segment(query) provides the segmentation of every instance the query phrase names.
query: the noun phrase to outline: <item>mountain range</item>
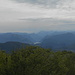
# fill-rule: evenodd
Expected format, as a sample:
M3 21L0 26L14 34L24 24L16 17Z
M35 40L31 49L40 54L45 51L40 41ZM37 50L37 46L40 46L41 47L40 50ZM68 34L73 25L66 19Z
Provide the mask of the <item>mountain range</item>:
M54 49L65 50L63 49L68 50L75 50L75 31L42 31L38 33L0 33L0 48L5 50L6 47L6 50L9 49L7 50L11 49L12 46L14 49L15 45L17 49L17 45L18 46L22 45L21 46L24 44L27 45L25 44L31 45L40 46L44 48L49 48Z

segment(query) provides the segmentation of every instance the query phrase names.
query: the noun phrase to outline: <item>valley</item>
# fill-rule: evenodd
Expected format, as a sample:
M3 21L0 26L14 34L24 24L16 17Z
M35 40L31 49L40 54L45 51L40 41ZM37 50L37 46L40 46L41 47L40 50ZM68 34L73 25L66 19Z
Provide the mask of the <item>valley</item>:
M22 49L22 45L25 44L36 46L39 46L43 48L50 48L56 51L56 50L60 50L60 51L64 50L68 50L75 51L75 32L73 31L40 31L42 32L34 33L0 33L0 49L1 49L5 50L5 47L7 51L8 48L8 50L12 48L13 50L15 46L15 48L20 48L21 47Z

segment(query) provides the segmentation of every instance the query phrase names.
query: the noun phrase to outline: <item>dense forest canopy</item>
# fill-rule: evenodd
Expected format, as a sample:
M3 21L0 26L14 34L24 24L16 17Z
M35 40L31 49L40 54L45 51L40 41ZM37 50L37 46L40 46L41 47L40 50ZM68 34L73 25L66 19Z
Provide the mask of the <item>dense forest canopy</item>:
M7 53L4 51L0 51L0 75L75 75L75 53L68 51L60 51L54 52L50 49L46 49L42 48L35 46L37 47L33 46L28 46L28 47L18 50L14 51L11 53Z

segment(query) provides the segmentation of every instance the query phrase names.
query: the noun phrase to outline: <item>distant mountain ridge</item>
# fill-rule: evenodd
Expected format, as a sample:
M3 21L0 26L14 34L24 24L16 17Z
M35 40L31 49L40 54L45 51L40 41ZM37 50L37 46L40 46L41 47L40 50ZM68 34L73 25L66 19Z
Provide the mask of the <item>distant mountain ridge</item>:
M44 48L60 49L67 49L65 50L69 49L67 50L71 49L69 50L73 49L74 51L75 47L75 31L42 31L38 33L0 33L0 43L6 43L6 44L11 41L13 42L26 43L31 45L40 46ZM2 44L1 46L3 47Z
M32 44L36 42L41 42L44 37L48 35L53 35L65 33L63 30L63 32L61 31L62 32L58 31L40 31L42 32L34 33L15 33L17 32L11 33L0 33L0 43L4 43L10 41L14 41L23 43L27 43Z
M41 42L41 46L45 48L52 48L52 49L71 49L73 44L74 45L75 44L75 34L72 33L64 33L64 34L54 35L54 36L48 36L43 39L43 41ZM75 49L75 47L73 46L73 49ZM70 47L71 46L71 47Z
M26 35L27 36L18 35L20 34L8 33L2 33L4 34L0 34L0 43L4 43L10 41L18 42L25 43L32 43L31 39L30 41L30 36ZM29 38L28 39L28 37L29 37Z

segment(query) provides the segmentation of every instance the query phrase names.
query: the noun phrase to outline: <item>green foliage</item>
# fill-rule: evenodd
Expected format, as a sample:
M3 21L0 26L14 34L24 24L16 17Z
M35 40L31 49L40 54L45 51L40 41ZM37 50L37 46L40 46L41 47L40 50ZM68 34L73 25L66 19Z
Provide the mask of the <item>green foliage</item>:
M12 52L13 53L8 54L3 51L0 51L0 75L75 75L75 53L66 51L59 52L61 51L55 52L54 52L49 49L47 49L41 48L37 46L38 47L32 46L28 47L27 47L24 49L17 50Z

